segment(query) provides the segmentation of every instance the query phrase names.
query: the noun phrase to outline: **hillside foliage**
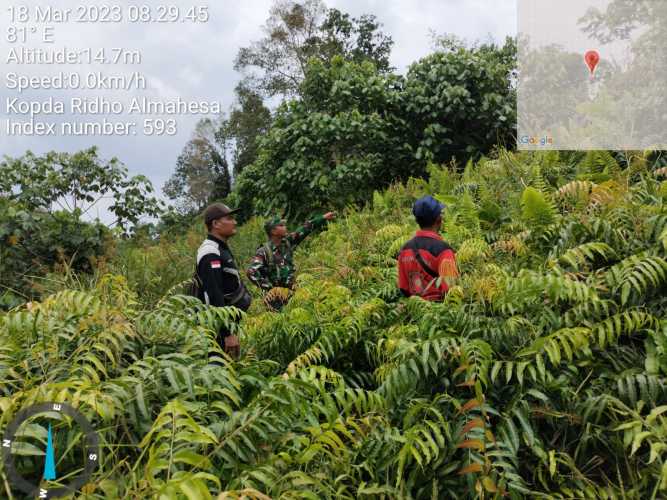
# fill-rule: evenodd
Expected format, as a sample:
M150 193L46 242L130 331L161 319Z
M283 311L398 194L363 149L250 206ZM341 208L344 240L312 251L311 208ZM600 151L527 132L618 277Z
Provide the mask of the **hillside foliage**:
M365 211L351 210L298 250L298 290L282 313L266 312L257 303L239 326L243 352L238 362L227 358L213 338L217 327L242 312L208 307L179 293L178 282L189 274L191 264L174 272L198 243L197 236L140 250L89 285L59 289L43 300L0 315L0 431L20 408L34 402L54 400L73 403L93 422L101 437L101 468L85 492L96 498L415 498L660 498L667 494L667 293L667 220L665 175L641 154L630 155L622 162L607 154L514 154L502 151L494 158L485 158L461 172L431 165L429 180L414 180L374 194ZM461 278L441 304L398 297L394 256L415 229L409 208L416 196L431 193L446 203L444 237L457 249ZM248 256L261 231L258 220L231 245ZM158 255L172 252L173 265L148 267L139 281L140 253ZM219 364L208 364L208 351L217 352ZM164 289L162 298L144 291Z
M144 217L155 217L162 213L163 203L155 197L151 182L143 175L130 176L126 167L117 158L101 159L95 146L72 154L52 151L40 156L29 151L20 158L4 157L0 163L0 310L39 297L44 290L42 280L51 272L90 272L113 254L114 236L126 234ZM107 211L108 223L104 224L98 219L101 206Z
M268 133L258 141L255 161L246 167L236 181L230 203L243 208L246 216L282 210L289 218L298 219L332 205L340 209L350 204L363 204L374 190L386 189L391 182L403 182L412 177L425 176L428 162L445 163L455 160L464 165L468 159L490 153L498 145L508 144L515 133L515 89L510 78L515 67L516 44L509 37L501 47L494 44L471 47L454 43L414 63L405 76L381 71L370 61L351 62L338 55L329 62L311 59L300 87L300 98L283 102L276 111Z

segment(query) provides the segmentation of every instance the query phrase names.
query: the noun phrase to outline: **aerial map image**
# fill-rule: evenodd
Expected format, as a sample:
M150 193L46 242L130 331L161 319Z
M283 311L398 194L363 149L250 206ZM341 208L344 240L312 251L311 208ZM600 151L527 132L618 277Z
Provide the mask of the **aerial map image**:
M667 38L667 1L604 0L563 0L559 2L544 2L533 0L520 0L518 12L518 143L519 149L593 150L605 149L628 150L667 149L667 52L663 41Z

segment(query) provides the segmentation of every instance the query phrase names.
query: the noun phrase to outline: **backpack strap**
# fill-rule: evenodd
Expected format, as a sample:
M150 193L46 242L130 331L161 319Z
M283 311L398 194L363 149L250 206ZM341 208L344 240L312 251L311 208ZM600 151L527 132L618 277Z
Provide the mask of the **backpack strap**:
M435 279L440 278L439 274L429 267L426 263L421 255L414 239L412 239L406 244L406 248L411 249L414 254L416 259L425 272Z
M267 265L269 268L273 266L275 262L273 251L272 252L270 242L267 241L262 247L265 251L267 263Z
M271 243L272 242L268 241L259 248L264 249L266 256L266 262L268 267L271 268L275 266L275 256L273 251L271 248ZM287 238L284 238L282 243L285 245L285 254L289 254L292 248L292 246Z

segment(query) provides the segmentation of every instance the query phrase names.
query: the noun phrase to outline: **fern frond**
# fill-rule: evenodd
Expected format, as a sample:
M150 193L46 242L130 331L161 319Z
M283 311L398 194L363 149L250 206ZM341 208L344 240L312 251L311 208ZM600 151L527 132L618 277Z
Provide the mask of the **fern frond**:
M626 304L630 298L640 299L651 290L661 287L667 279L667 261L661 257L644 254L638 254L630 256L611 268L606 274L606 280L609 285L616 294L620 294L620 299L622 304Z
M521 197L522 218L530 228L541 229L554 223L556 219L556 212L551 203L547 199L541 191L531 187L527 187L524 191Z
M577 198L583 195L588 196L591 192L595 184L589 181L584 181L574 180L560 187L557 191L557 195L560 197L570 197Z
M613 248L603 242L589 242L567 250L564 254L560 256L559 261L565 263L575 270L579 271L586 266L593 264L600 258L605 262L616 258L617 256Z

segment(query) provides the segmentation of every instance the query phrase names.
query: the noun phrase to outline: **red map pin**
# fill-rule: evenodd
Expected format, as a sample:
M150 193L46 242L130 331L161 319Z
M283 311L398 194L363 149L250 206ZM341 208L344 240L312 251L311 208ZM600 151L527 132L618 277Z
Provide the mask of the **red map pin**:
M594 50L590 50L585 53L584 59L587 65L588 66L592 76L600 60L600 56L598 52Z

